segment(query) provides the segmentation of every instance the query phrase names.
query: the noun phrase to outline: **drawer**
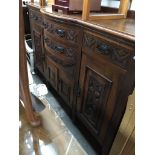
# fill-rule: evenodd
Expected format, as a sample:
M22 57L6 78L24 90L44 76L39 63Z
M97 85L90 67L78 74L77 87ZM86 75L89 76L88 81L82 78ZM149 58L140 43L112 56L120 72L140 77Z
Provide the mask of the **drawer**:
M134 48L132 47L121 44L118 41L117 43L117 39L111 40L107 38L104 38L104 36L94 34L90 32L85 32L84 35L84 37L82 45L82 51L89 55L93 57L98 55L98 57L102 58L107 61L116 65L123 68L123 69L127 69L131 60L133 59L134 55Z
M72 47L70 47L60 43L56 40L54 40L47 35L45 35L44 40L44 45L47 53L49 57L53 59L53 61L54 61L58 64L64 67L71 66L75 65L76 61L76 49Z
M39 26L42 26L42 18L41 13L31 10L29 10L29 16L31 21L36 23L41 25Z
M67 42L73 45L76 44L79 46L81 46L82 40L82 31L81 29L76 27L77 26L70 26L70 25L66 23L67 24L63 24L63 22L59 21L60 22L53 21L55 20L51 21L50 19L46 19L45 17L44 22L44 30L45 32L49 32L49 34L60 40L64 42L64 43Z

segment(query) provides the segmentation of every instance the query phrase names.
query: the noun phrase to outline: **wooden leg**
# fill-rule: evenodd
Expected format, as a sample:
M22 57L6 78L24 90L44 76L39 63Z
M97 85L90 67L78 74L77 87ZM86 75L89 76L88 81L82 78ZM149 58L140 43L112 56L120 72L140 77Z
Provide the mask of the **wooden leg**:
M23 101L26 114L28 120L32 126L36 126L40 125L40 121L35 115L33 111L31 98L30 96L28 80L27 65L26 56L26 52L24 42L24 32L23 15L22 4L22 0L19 0L20 5L19 22L19 76L20 82L19 80L20 90L20 97L22 100Z

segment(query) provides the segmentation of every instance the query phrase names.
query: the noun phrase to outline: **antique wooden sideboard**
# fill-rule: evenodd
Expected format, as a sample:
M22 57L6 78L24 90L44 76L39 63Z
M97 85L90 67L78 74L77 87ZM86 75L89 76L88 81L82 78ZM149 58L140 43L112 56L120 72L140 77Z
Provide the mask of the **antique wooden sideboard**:
M66 15L54 12L52 12L52 7L39 7L30 2L29 7L29 14L31 27L31 31L35 59L35 69L39 71L46 80L63 100L63 104L70 110L71 117L97 151L100 154L107 155L111 147L123 116L127 103L128 97L132 92L134 88L134 56L135 54L134 19L109 20L87 21L82 21L80 15Z

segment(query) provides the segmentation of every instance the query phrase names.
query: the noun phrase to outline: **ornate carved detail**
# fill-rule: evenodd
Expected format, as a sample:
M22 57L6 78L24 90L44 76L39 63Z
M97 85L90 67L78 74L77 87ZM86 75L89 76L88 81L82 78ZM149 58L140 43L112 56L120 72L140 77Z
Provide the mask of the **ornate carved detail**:
M99 83L93 76L91 76L88 83L88 90L86 98L85 107L84 111L86 116L87 116L87 117L91 122L94 126L97 126L97 114L98 116L99 107L97 106L101 105L102 99L102 97L104 92L103 92L105 88L105 83L104 85Z
M84 38L84 43L83 41L84 46L90 48L92 51L93 47L95 47L96 40L92 37L93 36L87 35L85 33Z
M89 48L92 52L93 51L93 47L95 47L97 51L106 56L115 64L116 64L124 68L126 68L128 64L129 60L129 59L133 57L133 54L131 54L125 50L121 48L117 48L102 41L95 39L96 38L87 34L85 34L84 37L84 43L83 43L85 47Z
M68 30L67 33L66 39L72 41L77 42L78 33L77 32L72 30Z
M104 110L101 110L102 109L106 106L107 98L109 94L108 94L110 90L111 86L112 83L106 79L98 75L98 74L87 68L87 83L86 90L87 94L84 96L86 96L84 100L84 105L83 112L88 121L89 121L96 131L98 132L99 126L100 126L99 119L100 121L99 117L101 117L101 111L102 111L103 114Z
M55 25L54 25L46 20L45 19L43 26L44 24L44 28L48 30L47 31L53 34L55 33L56 35L62 38L64 38L70 41L72 41L76 43L77 42L78 32L73 30L66 29L58 27Z
M132 55L129 53L128 53L125 51L121 49L116 50L118 49L114 50L114 51L111 57L113 62L123 67L126 67L128 63L130 58L132 58Z
M114 63L122 67L127 67L127 63L128 63L130 57L131 59L132 55L124 50L119 48L115 48L104 43L100 41L97 41L96 49L102 54L104 55L108 55L109 57L112 61Z
M72 57L70 58L74 57L75 53L75 52L72 48L68 48L67 50L66 48L66 53L65 53L67 57Z

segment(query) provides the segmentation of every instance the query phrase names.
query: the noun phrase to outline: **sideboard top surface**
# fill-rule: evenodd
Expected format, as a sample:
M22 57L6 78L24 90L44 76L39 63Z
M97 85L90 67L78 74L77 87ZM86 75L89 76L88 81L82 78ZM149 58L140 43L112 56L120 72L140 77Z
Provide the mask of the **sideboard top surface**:
M66 20L70 20L71 21L76 22L85 26L87 26L103 31L114 34L127 39L134 41L135 39L135 20L133 19L123 19L103 20L91 20L83 21L80 14L74 14L68 15L52 11L52 7L51 6L39 7L39 5L35 5L34 3L29 3L29 7L30 6L34 7L39 8L42 13L47 15L50 16Z

